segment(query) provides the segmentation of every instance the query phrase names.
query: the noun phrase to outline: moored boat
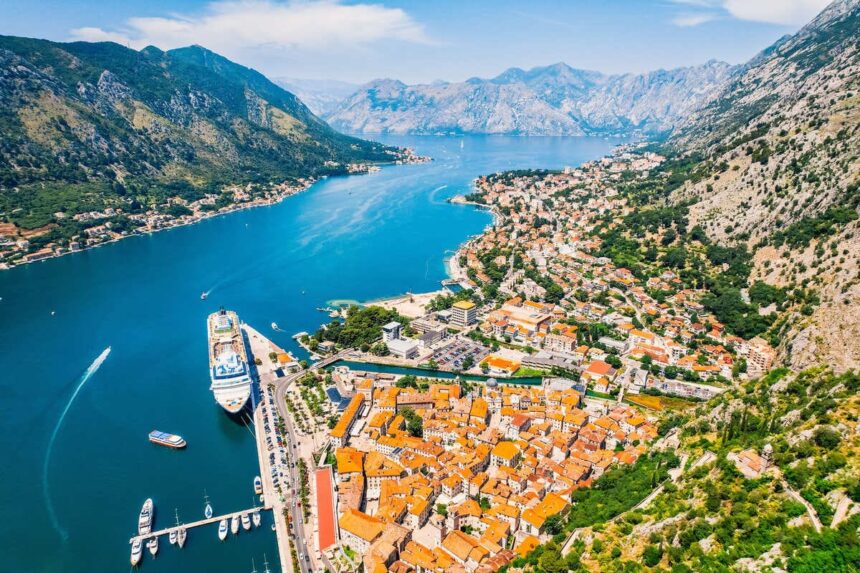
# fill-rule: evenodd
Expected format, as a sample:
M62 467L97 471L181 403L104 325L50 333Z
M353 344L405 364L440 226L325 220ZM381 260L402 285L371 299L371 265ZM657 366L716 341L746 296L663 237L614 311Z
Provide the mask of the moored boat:
M158 536L149 539L147 543L147 547L150 553L154 556L156 556L158 549Z
M204 493L204 515L206 519L210 519L213 514L213 508L209 502L208 495Z
M139 514L138 533L141 535L149 534L152 530L152 526L154 514L154 504L152 499L148 498L144 503Z
M143 551L143 546L142 542L139 538L134 540L132 544L130 561L132 566L136 566L140 561L142 557Z
M171 530L169 533L168 538L169 536L169 543L174 546L177 542L178 536L178 530Z
M149 441L155 444L175 449L181 449L186 447L187 443L181 436L164 432L154 430L149 433Z
M177 539L177 543L179 548L183 548L187 537L187 531L185 527L183 527L178 530Z
M255 511L252 516L253 523L255 527L259 527L261 524L261 515L259 511Z
M254 479L254 488L255 494L259 495L263 493L263 489L261 477L257 475Z
M249 516L246 512L241 515L241 522L243 529L247 531L250 530L251 526L251 521Z
M238 534L239 528L239 519L238 517L234 515L231 519L230 526L231 531L234 535Z
M227 519L226 518L219 521L218 536L221 541L225 540L227 535L228 527Z
M223 309L210 315L207 320L211 389L217 403L232 416L239 416L249 401L252 383L247 351L237 313Z

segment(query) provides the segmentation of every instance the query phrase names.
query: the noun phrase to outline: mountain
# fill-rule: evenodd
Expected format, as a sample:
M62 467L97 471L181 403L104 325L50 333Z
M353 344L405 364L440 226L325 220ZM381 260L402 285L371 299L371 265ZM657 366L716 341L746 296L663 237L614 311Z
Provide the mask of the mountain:
M653 133L669 130L681 119L709 101L720 85L732 77L736 68L721 62L712 61L700 66L639 74L611 75L575 69L563 63L526 70L512 68L492 79L473 78L461 83L438 82L431 84L408 86L396 80L382 79L365 85L324 117L334 128L353 133L487 133L537 135L580 135L588 133L624 133L637 130Z
M17 37L0 37L0 218L20 228L33 229L57 222L56 212L66 215L125 203L159 205L176 196L191 200L228 184L268 184L345 171L347 163L392 160L391 148L340 134L316 117L300 100L255 71L232 62L197 45L165 52L151 46L138 52L114 43L61 43Z
M340 103L358 90L361 85L334 80L323 80L288 78L272 78L275 83L298 96L308 107L313 113L319 116L323 116L333 111Z
M702 256L723 269L722 275L698 283L710 292L701 301L728 328L743 316L771 324L763 336L778 346L780 367L759 378L735 383L719 396L685 409L659 412L661 439L632 467L611 469L589 487L573 491L570 508L551 524L553 539L512 563L512 569L530 572L593 571L785 573L852 572L860 570L860 373L860 59L860 0L837 0L795 35L780 40L745 65L712 101L677 127L661 150L669 159L642 179L618 174L618 193L634 203L629 216L645 225L637 231L630 224L607 230L601 239L622 247L629 266L656 244L670 248L681 276L694 276Z
M783 317L779 331L780 349L796 369L823 362L839 369L860 367L860 235L857 221L860 189L860 0L837 0L794 36L784 38L754 58L733 78L720 95L678 127L669 144L692 161L684 167L690 178L672 193L671 201L689 203L691 225L699 225L714 240L747 247L753 255L752 278L793 292L798 289L814 291L815 302Z

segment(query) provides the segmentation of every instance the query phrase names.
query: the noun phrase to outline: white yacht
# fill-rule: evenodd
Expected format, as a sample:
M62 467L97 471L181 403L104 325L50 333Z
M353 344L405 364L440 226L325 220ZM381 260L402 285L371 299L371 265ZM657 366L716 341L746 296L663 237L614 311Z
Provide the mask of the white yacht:
M140 535L151 534L154 514L154 504L152 499L148 498L144 503L139 514L138 531Z
M150 553L154 556L156 556L158 549L158 537L156 536L149 539L147 543L147 547Z
M223 541L226 539L228 530L228 524L227 519L223 519L219 522L218 535L220 540Z
M209 347L210 387L218 404L231 415L240 415L251 395L251 376L246 347L237 314L222 308L217 312L209 315L207 322Z
M208 495L207 496L204 490L204 515L206 519L210 519L213 514L213 508L209 502Z
M136 566L140 561L142 557L143 549L143 545L141 539L135 539L132 544L130 561L132 566Z
M251 529L251 521L249 516L246 512L241 515L241 520L242 528L247 531Z
M179 529L177 537L177 543L179 548L183 548L187 537L187 531L185 527Z
M178 531L174 529L170 531L168 536L169 538L169 543L174 546L177 542L178 538Z
M255 527L259 527L261 524L261 515L259 511L255 511L252 516L253 523Z
M235 535L238 534L239 528L239 519L238 517L234 515L231 520L230 525L231 532Z

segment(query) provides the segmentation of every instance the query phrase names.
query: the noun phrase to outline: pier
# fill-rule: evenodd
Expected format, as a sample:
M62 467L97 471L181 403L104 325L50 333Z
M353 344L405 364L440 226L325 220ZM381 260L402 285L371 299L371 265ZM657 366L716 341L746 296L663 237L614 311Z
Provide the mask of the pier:
M129 541L130 545L139 539L141 542L145 542L151 538L170 534L171 532L178 531L183 528L187 530L220 522L223 518L229 520L235 517L240 518L244 514L252 515L255 511L266 511L272 508L263 506L234 512L185 524L176 525L152 532L148 534L133 536ZM248 531L249 533L255 529L259 529L252 526L252 529ZM240 532L245 530L240 528Z

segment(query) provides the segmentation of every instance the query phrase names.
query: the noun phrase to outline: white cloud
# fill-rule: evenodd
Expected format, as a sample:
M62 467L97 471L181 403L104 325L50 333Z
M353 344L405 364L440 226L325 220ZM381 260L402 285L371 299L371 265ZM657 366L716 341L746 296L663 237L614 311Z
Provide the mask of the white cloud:
M675 4L687 7L698 8L703 11L684 13L680 14L673 19L673 23L680 26L695 26L717 18L717 11L721 11L736 19L781 25L798 26L805 24L815 16L829 4L831 0L670 0Z
M739 19L786 25L802 25L807 23L829 4L831 0L723 0L723 6L733 16Z
M672 21L675 25L682 27L691 27L700 25L713 20L717 17L716 14L708 12L681 14L676 16Z
M70 31L73 39L92 41L113 41L139 48L151 45L164 49L199 44L228 56L247 50L275 51L289 49L313 52L325 52L356 48L386 40L395 40L416 43L430 43L422 27L400 8L389 8L379 4L342 4L337 0L308 1L296 0L281 2L274 0L239 0L210 3L201 16L176 14L165 17L141 17L129 19L120 30L107 30L93 27L79 28Z

